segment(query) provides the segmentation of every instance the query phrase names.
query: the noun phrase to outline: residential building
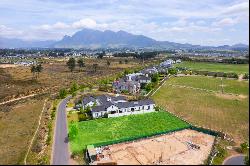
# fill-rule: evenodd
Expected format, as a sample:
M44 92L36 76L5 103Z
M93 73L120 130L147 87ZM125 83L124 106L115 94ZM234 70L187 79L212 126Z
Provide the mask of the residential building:
M85 108L90 105L92 117L95 118L100 118L105 116L106 115L109 117L116 117L134 114L138 114L147 113L155 111L154 106L155 108L155 103L150 99L141 100L137 101L127 101L125 97L121 96L115 96L117 97L106 95L100 95L102 96L92 97L94 96L89 96L83 99L83 108ZM95 103L97 104L92 104Z

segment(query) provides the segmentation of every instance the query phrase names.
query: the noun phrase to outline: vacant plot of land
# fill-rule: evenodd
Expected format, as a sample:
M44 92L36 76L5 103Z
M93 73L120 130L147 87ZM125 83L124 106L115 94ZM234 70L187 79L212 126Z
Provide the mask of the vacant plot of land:
M171 131L175 130L189 127L189 125L181 120L166 112L154 112L152 113L143 114L137 115L133 115L121 117L113 118L106 118L88 121L69 124L69 128L74 124L76 124L78 129L78 134L74 140L70 141L71 150L74 152L80 152L87 147L85 145L102 143L122 140L131 138L132 139L139 138L143 136L147 136L163 132Z
M162 165L199 165L204 163L208 156L211 150L214 140L214 136L209 135L199 132L192 130L184 130L168 134L159 136L146 139L140 140L133 142L117 144L108 146L101 149L101 155L97 155L99 160L94 163L116 162L119 165L129 164L127 165L154 165L158 164ZM200 147L199 149L191 148L190 143L192 143Z
M4 110L0 111L0 164L23 164L24 155L27 152L28 146L37 126L40 113L43 106L43 99L37 100L33 99L28 101L30 102L15 105L7 112L3 112Z
M182 77L177 77L173 79L168 80L166 83L167 84L180 85L186 86L190 86L195 88L199 88L216 91L222 91L222 86L225 93L232 93L237 94L248 95L249 86L249 82L247 81L239 81L231 79L224 79L211 77L197 76L186 76Z
M176 114L191 122L191 123L214 129L223 131L227 133L235 138L237 143L245 141L249 139L249 133L248 135L249 127L249 111L248 113L249 105L249 96L244 93L244 97L233 95L227 95L199 90L183 87L174 86L170 86L169 83L181 83L185 84L182 79L189 79L185 77L186 78L172 78L167 81L152 97L156 103L166 108L167 110ZM213 80L218 81L213 78L203 78L206 79L211 79L210 81L206 80L195 80L197 77L193 77L186 83L190 86L206 88L207 89L211 89L212 85L216 85L215 83L211 83ZM204 83L204 81L210 82L211 84ZM239 87L235 86L235 87L231 89L236 89ZM237 92L246 92L241 90ZM246 88L248 92L248 86L244 88ZM237 82L240 84L242 82Z
M239 74L248 73L249 67L249 65L247 64L225 64L217 63L199 62L188 62L187 61L174 65L177 67L186 67L193 70L211 71L212 72L226 72L226 73L230 72L234 72Z

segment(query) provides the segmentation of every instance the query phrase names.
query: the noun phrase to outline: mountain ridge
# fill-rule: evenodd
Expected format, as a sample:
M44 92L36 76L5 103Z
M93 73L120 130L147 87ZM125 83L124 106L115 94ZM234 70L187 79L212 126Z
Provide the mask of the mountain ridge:
M0 48L108 48L106 47L113 48L124 48L122 47L131 48L144 48L167 49L223 49L248 49L249 47L248 45L240 43L229 46L230 45L214 46L207 46L195 45L187 43L182 44L174 42L166 41L158 41L149 37L142 35L135 35L126 31L120 30L116 32L109 30L102 31L88 28L85 28L79 31L78 31L71 36L65 35L61 40L57 41L50 40L44 41L25 41L20 39L16 39L0 38Z

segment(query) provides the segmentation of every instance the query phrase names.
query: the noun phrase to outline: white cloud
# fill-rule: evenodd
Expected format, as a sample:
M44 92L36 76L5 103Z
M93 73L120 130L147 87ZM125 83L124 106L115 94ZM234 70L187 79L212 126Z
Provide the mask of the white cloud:
M235 25L238 21L235 19L229 18L226 18L222 19L218 21L213 23L212 25L215 26L220 26L218 27L223 26L221 27L226 26L230 26Z
M82 19L78 21L73 23L72 26L72 27L76 29L83 28L95 28L97 25L96 21L92 19L88 18L84 19Z
M24 34L23 31L14 29L6 26L4 25L0 25L0 36L6 37L8 38L19 37L23 35Z
M243 14L241 13L246 14L249 12L249 0L248 2L244 2L230 6L224 9L221 13L224 14L234 15L235 14Z

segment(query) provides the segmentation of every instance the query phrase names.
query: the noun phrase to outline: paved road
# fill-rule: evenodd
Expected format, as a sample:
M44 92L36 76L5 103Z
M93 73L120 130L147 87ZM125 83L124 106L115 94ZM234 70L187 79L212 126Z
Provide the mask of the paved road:
M245 165L244 162L244 156L242 155L238 155L240 156L235 156L230 158L225 161L224 161L223 165Z
M70 157L68 145L68 136L67 123L66 112L65 112L67 101L71 98L69 97L65 98L67 99L62 100L58 107L57 111L56 120L55 132L54 137L53 152L52 165L68 165Z

